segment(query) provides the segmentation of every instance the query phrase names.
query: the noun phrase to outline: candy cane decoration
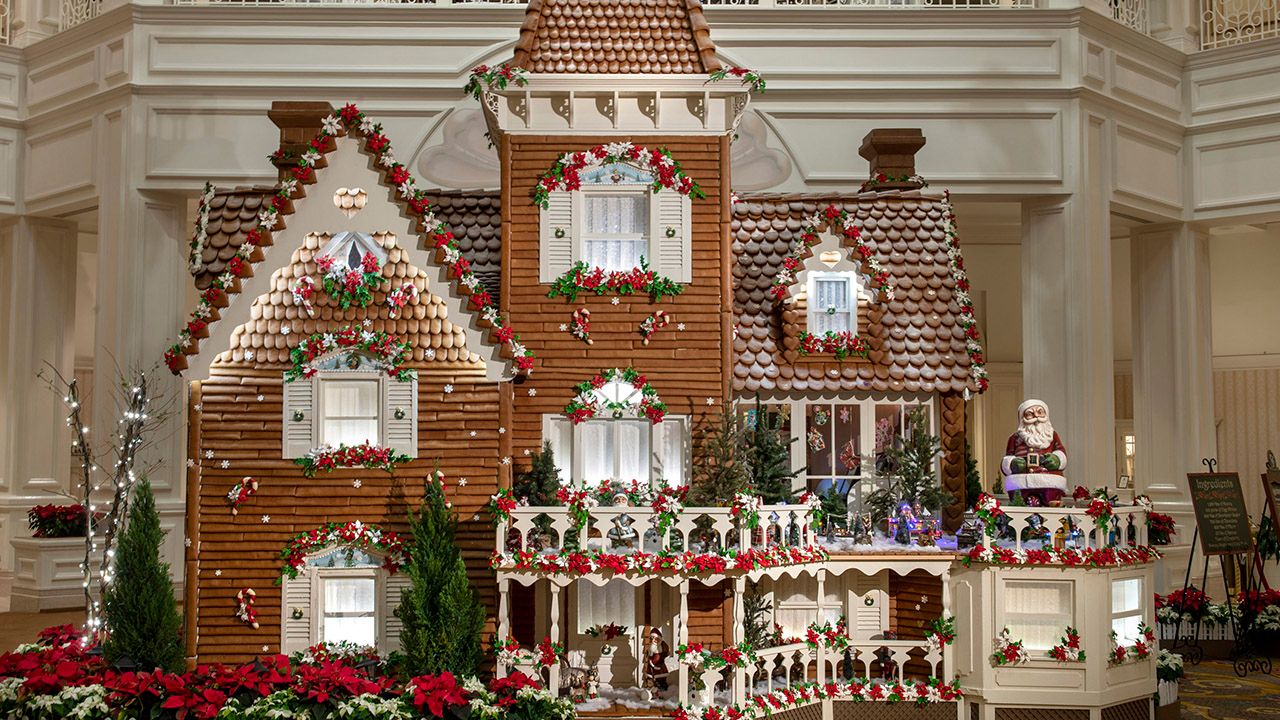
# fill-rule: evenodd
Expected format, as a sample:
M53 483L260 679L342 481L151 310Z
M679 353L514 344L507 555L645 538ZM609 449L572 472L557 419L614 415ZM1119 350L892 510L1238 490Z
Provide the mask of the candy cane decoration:
M639 331L643 338L643 344L648 345L652 337L657 331L657 330L666 326L670 323L670 316L664 311L658 310L645 319L640 326Z
M298 279L290 288L294 303L304 308L309 316L314 316L314 308L311 302L311 298L315 291L315 284L313 279L307 275Z
M256 602L256 592L250 588L244 588L236 594L237 606L236 617L251 628L256 630L260 627L257 618L257 611L254 606Z
M388 314L392 318L396 318L399 311L407 304L417 299L418 295L418 289L414 283L410 282L400 286L391 292L387 298L387 303L390 309Z
M583 341L589 345L593 344L590 334L590 312L586 307L574 310L570 331L573 336Z

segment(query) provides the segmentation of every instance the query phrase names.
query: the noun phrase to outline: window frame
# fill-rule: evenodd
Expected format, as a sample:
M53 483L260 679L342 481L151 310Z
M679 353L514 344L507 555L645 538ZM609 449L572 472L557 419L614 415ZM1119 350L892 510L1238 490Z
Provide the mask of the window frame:
M875 457L875 410L877 406L895 405L903 409L921 405L927 408L930 431L937 432L939 410L935 396L926 394L914 395L868 394L853 398L825 394L811 398L761 399L761 409L767 411L789 405L792 458L792 467L802 468L794 486L799 491L816 491L811 481L811 475L822 480L849 481L850 512L861 505L865 493L875 489L875 484L871 476L862 471L857 474L841 473L818 474L810 473L808 459L807 428L809 407L815 405L833 408L840 405L856 406L859 411L860 457ZM755 399L740 399L734 404L741 416L755 409ZM839 448L834 447L834 423L831 423L828 448L837 463ZM900 415L899 434L905 429L907 412ZM934 461L935 476L939 471L938 460Z
M1078 583L1070 579L1056 579L1035 576L1031 577L1005 578L998 579L995 597L999 599L996 626L1009 629L1012 640L1023 642L1025 648L1033 659L1043 659L1047 651L1057 644L1058 640L1067 627L1079 627L1077 616L1079 608ZM1050 585L1068 590L1069 611L1065 613L1053 613L1052 616L1065 615L1066 622L1055 625L1051 631L1051 638L1048 645L1040 646L1034 644L1034 639L1025 637L1025 632L1020 632L1015 628L1010 616L1050 617L1043 607L1033 612L1023 611L1011 612L1007 603L1010 596L1009 587L1020 585Z
M670 423L679 424L682 429L680 455L682 475L681 485L689 485L689 474L691 470L691 420L689 416L668 414L661 423L652 423L644 419L599 417L574 425L563 414L545 414L543 418L542 440L551 443L556 452L556 466L562 484L580 488L586 484L582 471L586 443L583 439L584 427L587 423L638 422L646 426L649 433L648 466L649 471L647 481L652 488L657 486L659 467L666 458L659 456L657 449L661 446L665 451L666 446L658 433L665 433ZM567 428L572 448L568 457L567 474L564 455L557 446L561 443L561 433ZM612 480L628 481L633 478L612 477ZM671 481L664 476L662 485L671 485ZM615 458L615 472L619 463Z
M315 386L315 440L322 446L327 444L336 447L326 436L325 425L330 418L325 407L325 383L352 382L372 383L375 388L375 405L377 428L377 436L367 440L371 445L382 446L386 433L386 381L385 372L326 370L317 372L314 378ZM366 418L343 418L338 419L368 419Z
M615 577L600 585L585 581L577 583L577 591L572 594L573 602L572 626L577 628L577 635L582 635L588 627L597 624L604 624L611 622L633 629L639 625L635 622L638 617L642 599L637 587L623 577ZM598 623L586 624L583 615L582 594L587 593L598 593L605 597L606 603L610 598L606 595L607 589L615 583L630 590L632 599L630 617L624 611L625 607L610 611L610 617Z
M309 633L311 646L324 641L324 628L326 616L324 591L326 581L332 579L372 579L374 583L374 607L373 612L374 642L371 647L383 653L389 638L382 637L387 605L386 600L386 571L379 567L310 567L306 569L310 577L310 614L311 618Z
M1145 576L1141 574L1125 574L1108 578L1108 631L1114 631L1116 619L1137 618L1139 624L1146 622L1146 599L1147 585ZM1139 585L1136 608L1117 612L1114 603L1114 594L1115 582L1137 581ZM1141 639L1140 635L1130 638L1123 637L1117 634L1116 642L1126 646L1133 645L1135 641Z
M848 332L858 334L858 307L861 294L858 273L852 270L840 271L831 270L827 271L811 270L808 274L806 289L806 327L811 334L825 334L826 330L819 331L814 320L816 316L824 316L828 314L825 309L820 310L816 305L818 281L841 280L845 285L845 310L834 314L845 314L848 318Z
M587 241L612 240L643 241L646 251L641 254L650 269L657 266L657 252L654 230L657 220L656 216L657 206L647 185L636 183L623 183L615 185L583 185L580 189L572 191L578 195L576 204L581 208L575 221L572 249L572 257L575 262L587 262L585 249ZM596 234L588 232L588 201L590 196L604 196L607 195L635 195L643 198L645 204L646 232L635 234ZM633 268L615 268L619 271L626 272ZM598 266L589 265L592 269ZM601 268L608 272L612 270Z

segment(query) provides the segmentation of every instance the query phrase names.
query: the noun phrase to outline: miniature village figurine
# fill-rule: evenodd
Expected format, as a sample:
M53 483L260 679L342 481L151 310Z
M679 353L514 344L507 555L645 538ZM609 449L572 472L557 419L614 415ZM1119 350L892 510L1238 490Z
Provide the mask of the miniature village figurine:
M873 544L874 521L871 513L862 513L858 518L856 523L854 540L855 544Z
M661 629L657 627L651 627L649 635L649 641L645 648L644 671L644 680L643 684L645 688L663 692L667 691L669 670L666 662L670 654L670 648L663 638Z
M1019 428L1009 439L1001 467L1005 491L1012 496L1016 493L1027 506L1045 506L1058 504L1066 489L1066 481L1063 475L1067 462L1066 449L1050 422L1046 403L1039 400L1028 400L1019 405Z

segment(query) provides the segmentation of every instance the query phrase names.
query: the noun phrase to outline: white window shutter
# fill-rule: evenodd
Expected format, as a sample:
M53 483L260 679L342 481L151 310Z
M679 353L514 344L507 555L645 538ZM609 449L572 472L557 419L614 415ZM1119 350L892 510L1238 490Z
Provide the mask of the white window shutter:
M543 439L550 443L555 463L561 482L567 484L573 479L573 425L566 416L549 414L543 416Z
M675 487L686 485L688 481L687 464L688 466L689 426L687 417L669 415L664 418L663 422L653 425L653 476L655 480L660 478L664 485Z
M691 279L691 203L688 197L672 190L663 190L653 195L651 201L655 209L651 226L652 241L649 246L656 251L656 258L648 258L650 267L658 273L680 283L689 283Z
M850 630L854 640L870 639L889 628L889 616L888 580L886 572L874 576L854 575L853 596L850 600L853 607L853 615ZM866 604L869 598L872 604Z
M308 572L302 572L295 578L285 578L283 582L281 622L281 653L286 655L304 651L312 645L312 626L315 619L311 599L312 578Z
M319 444L316 440L316 421L315 404L316 384L315 379L300 378L292 382L284 382L283 387L283 428L282 449L284 458L291 459L305 456Z
M386 576L382 584L384 595L380 610L381 614L379 634L383 647L379 650L383 654L402 650L400 639L403 623L397 612L402 600L402 592L411 585L409 578L404 572L400 571Z
M580 204L577 192L561 191L551 191L548 198L549 206L540 211L540 282L551 282L572 268L574 260L574 240L578 227L576 206Z
M384 443L386 447L414 458L418 458L418 446L417 437L418 415L417 409L418 387L417 379L402 381L388 378L384 380L384 398L383 413Z

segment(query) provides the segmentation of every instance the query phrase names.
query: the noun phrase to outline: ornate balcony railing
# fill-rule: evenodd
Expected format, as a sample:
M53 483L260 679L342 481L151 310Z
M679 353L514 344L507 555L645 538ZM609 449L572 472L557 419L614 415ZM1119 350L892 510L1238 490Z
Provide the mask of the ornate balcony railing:
M758 511L758 526L752 530L727 507L686 507L673 518L664 517L649 506L597 506L585 510L585 522L580 523L568 506L521 506L511 510L507 522L499 525L495 538L495 553L499 556L510 556L517 553L534 553L550 556L582 551L624 555L642 553L651 556L688 552L700 554L735 554L784 548L805 548L815 546L818 540L812 525L811 510L804 505L764 505Z
M1149 545L1147 521L1149 510L1143 506L1113 507L1107 532L1100 532L1093 517L1089 515L1086 508L1038 507L1003 506L1003 510L1008 519L1008 528L1012 533L1013 549L1021 551L1026 543L1037 538L1042 539L1044 547L1062 546L1081 550L1128 546L1132 542L1140 546ZM984 527L982 535L984 546L992 546L992 539Z
M1211 49L1230 46L1280 36L1280 0L1201 0L1201 49Z
M60 25L59 30L65 30L97 17L101 10L101 0L61 0Z
M1128 27L1144 34L1149 34L1149 21L1148 0L1109 0L1112 12L1112 17L1118 22Z

